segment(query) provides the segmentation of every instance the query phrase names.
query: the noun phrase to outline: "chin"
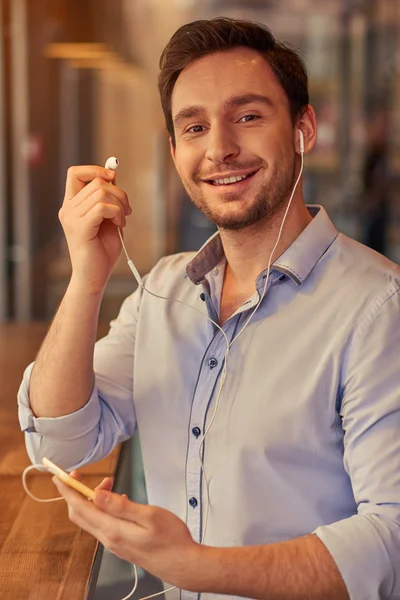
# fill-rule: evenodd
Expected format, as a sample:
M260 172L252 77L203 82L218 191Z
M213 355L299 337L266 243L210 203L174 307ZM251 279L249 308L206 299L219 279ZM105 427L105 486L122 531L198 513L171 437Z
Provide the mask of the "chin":
M206 217L215 224L218 228L231 231L238 231L264 221L269 218L264 206L255 206L245 211L222 211L219 213L212 211L203 211Z

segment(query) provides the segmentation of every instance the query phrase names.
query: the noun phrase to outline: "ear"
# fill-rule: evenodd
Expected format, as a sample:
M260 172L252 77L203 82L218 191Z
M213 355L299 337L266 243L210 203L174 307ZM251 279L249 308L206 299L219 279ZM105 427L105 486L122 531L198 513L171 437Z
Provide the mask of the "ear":
M298 120L295 132L296 135L295 140L295 144L296 152L300 155L300 143L299 136L297 133L297 128L303 133L304 145L304 154L308 153L314 146L316 142L317 138L317 128L315 111L311 105L309 104Z

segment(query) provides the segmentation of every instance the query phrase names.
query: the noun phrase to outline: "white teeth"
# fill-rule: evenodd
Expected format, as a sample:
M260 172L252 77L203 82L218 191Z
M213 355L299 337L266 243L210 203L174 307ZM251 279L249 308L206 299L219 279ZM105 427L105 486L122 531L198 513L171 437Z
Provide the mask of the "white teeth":
M246 175L234 176L232 177L215 180L213 181L214 185L222 185L235 183L240 181L248 177L251 174Z

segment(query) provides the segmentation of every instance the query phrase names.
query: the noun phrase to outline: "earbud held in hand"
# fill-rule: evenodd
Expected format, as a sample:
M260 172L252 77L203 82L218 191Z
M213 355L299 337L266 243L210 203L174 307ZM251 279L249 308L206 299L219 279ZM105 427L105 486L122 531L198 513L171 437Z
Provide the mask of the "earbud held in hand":
M119 164L119 162L117 158L115 157L109 157L106 162L105 164L105 168L107 169L116 170Z

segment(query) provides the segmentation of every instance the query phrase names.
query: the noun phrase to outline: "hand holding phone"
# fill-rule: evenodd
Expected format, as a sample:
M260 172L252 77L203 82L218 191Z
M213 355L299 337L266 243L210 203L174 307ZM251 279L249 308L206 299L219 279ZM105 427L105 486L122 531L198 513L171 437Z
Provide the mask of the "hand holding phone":
M52 462L48 459L44 457L42 460L43 465L45 466L47 470L58 477L62 481L86 497L90 500L94 500L95 493L94 489L68 474L68 473Z

